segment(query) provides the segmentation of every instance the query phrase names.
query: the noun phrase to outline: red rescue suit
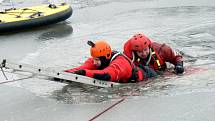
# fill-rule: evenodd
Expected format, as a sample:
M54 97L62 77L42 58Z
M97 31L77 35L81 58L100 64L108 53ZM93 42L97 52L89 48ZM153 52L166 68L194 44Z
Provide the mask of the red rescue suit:
M86 76L94 78L96 76L94 75L99 75L103 76L104 75L109 75L110 77L110 81L124 83L131 82L133 75L137 75L139 77L134 81L143 81L144 79L144 72L139 68L134 65L130 60L130 59L125 56L121 54L119 54L116 56L114 56L115 54L112 53L111 60L108 66L103 69L99 70L97 69L100 68L96 66L92 63L94 63L93 58L88 58L90 59L86 60L84 64L79 67L67 70L65 71L68 72L72 72L83 69L84 70L86 71ZM134 69L135 67L137 71L135 72L133 71Z
M177 53L171 49L168 45L164 44L161 44L156 42L152 42L151 44L151 48L150 50L151 52L147 58L148 59L141 59L131 50L130 46L130 42L129 41L125 43L124 50L124 54L130 58L135 64L136 65L140 67L143 66L148 65L152 68L157 71L164 71L166 68L166 62L168 62L174 65L176 65L176 63L182 61L182 56L178 53Z

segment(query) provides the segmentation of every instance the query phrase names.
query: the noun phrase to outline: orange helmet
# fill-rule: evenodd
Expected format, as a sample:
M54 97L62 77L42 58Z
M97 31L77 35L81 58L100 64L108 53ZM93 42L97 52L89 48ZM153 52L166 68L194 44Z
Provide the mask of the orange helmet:
M91 55L93 58L102 57L103 55L106 59L110 59L111 57L112 50L111 49L110 45L103 40L99 40L94 43L92 41L88 41L88 43L91 47L90 49Z
M132 51L141 51L147 47L149 47L151 44L151 40L149 38L142 34L138 34L134 35L130 40L131 48Z

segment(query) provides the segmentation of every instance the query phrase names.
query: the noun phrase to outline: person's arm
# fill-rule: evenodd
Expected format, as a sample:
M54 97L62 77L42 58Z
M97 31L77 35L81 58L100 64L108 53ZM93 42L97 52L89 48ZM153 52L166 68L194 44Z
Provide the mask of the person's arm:
M83 69L92 69L92 70L97 68L93 63L93 58L90 58L86 60L84 64L78 67L66 70L63 71L66 72L82 75L86 75L86 71ZM62 81L62 79L58 78L52 78L56 81Z
M86 76L94 78L103 80L112 81L118 82L119 80L121 81L125 80L126 82L131 76L132 69L129 62L122 56L119 56L111 62L109 66L102 70L91 70L85 69L86 73Z
M93 64L93 58L90 58L86 60L83 65L82 65L78 67L66 70L65 71L65 72L69 72L72 73L76 71L85 69L94 70L98 68Z
M184 72L183 63L183 59L182 55L178 52L174 51L170 46L166 45L162 45L160 49L161 50L158 50L159 55L161 55L164 60L164 61L172 63L174 66L175 64L175 72L178 73L182 73Z
M87 69L79 70L75 72L77 74L86 76L97 79L109 81L118 82L124 82L124 83L128 82L131 77L136 75L137 74L138 76L137 80L135 81L141 81L145 80L149 78L155 77L156 79L157 75L156 72L152 69L148 68L144 68L143 70L137 67L136 66L138 72L134 73L135 75L132 75L132 71L133 71L129 61L122 56L118 56L116 59L111 62L109 66L102 70L91 70Z

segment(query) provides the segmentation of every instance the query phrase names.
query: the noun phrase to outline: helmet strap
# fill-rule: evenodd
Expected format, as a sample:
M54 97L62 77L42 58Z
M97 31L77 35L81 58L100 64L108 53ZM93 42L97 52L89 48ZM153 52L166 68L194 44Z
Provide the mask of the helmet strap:
M149 65L150 59L151 61L152 53L152 49L149 45L149 53L147 57L145 58L147 59L143 59L138 56L136 51L135 51L132 53L133 59L131 60L143 63L145 63L145 65Z
M106 59L106 57L104 56L100 56L102 57L98 57L101 62L101 65L97 68L100 70L104 69L105 68L109 65L110 61L110 59Z
M146 65L149 65L150 60L151 62L152 53L152 49L153 48L149 47L149 56L147 57L148 59L146 63Z

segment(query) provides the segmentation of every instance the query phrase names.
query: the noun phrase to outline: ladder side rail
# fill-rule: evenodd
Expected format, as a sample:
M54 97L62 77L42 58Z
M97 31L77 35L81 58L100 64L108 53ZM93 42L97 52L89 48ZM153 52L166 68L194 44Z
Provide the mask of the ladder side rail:
M84 76L71 73L65 72L59 72L57 71L44 68L34 67L30 65L24 64L18 64L10 63L6 62L5 65L6 68L14 69L15 70L24 71L40 75L45 76L53 77L62 79L70 81L82 83L91 85L95 86L104 87L111 87L119 85L119 83L106 81L99 80Z

